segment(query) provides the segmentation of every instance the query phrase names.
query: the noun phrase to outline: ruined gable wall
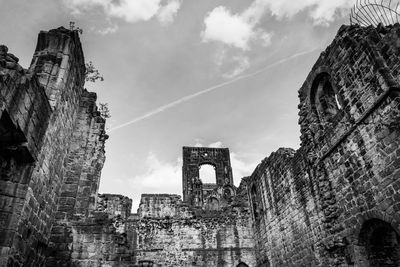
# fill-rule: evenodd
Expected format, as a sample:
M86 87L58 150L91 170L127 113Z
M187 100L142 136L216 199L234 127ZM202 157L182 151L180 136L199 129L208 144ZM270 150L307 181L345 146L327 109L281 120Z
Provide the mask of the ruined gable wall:
M392 27L376 29L372 27L343 26L330 46L320 56L299 92L300 104L301 148L285 164L279 165L281 158L273 154L255 170L250 181L256 185L260 195L256 199L260 206L264 204L259 224L255 219L255 231L261 233L261 238L257 240L258 262L261 267L266 254L271 266L365 266L367 260L365 244L361 242L359 237L362 226L367 220L375 218L386 222L399 232L399 166L398 162L399 148L399 126L398 70L399 62L398 35L400 24ZM321 74L325 75L333 88L340 106L337 113L329 118L314 99L318 97L318 80ZM282 206L282 199L287 199ZM282 193L284 197L276 197Z
M1 165L1 182L7 185L6 190L0 194L0 201L9 207L3 209L8 214L3 224L1 246L1 264L10 264L14 266L38 266L43 264L47 255L51 230L56 220L57 208L67 207L69 203L65 197L60 198L60 192L72 175L68 168L73 160L80 160L80 173L78 187L74 194L83 206L73 204L74 210L94 209L100 173L104 160L104 120L100 118L95 106L95 95L87 92L83 89L85 70L83 54L77 31L70 31L63 28L40 33L35 53L29 71L24 71L20 66L13 64L15 71L6 73L2 78L2 96L0 103L2 114L11 114L11 120L15 125L13 131L27 140L26 149L33 158L25 165L10 163L15 162L4 158L2 152ZM77 133L90 133L80 136L80 144L87 154L81 159L70 153L77 147L70 148L71 143L76 145ZM91 108L85 107L85 99L92 99L90 101ZM6 60L6 68L11 66L9 58L14 59L11 55ZM11 165L15 169L11 171L13 179L8 179ZM7 138L7 133L1 131L1 139ZM82 126L81 120L86 120L86 124ZM15 192L15 197L7 192ZM17 159L25 158L18 154ZM2 116L1 128L4 125ZM60 229L54 228L55 233ZM81 131L80 127L87 127Z

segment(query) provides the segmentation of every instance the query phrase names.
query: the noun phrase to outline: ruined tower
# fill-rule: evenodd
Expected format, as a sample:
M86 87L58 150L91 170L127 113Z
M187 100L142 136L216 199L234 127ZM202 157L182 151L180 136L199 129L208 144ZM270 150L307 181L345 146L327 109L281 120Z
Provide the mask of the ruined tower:
M235 192L233 180L229 149L227 148L190 147L183 147L183 161L182 174L183 200L193 206L217 209L223 202L227 202L233 196ZM202 165L210 165L214 167L216 180L215 183L204 183L201 179L199 171Z

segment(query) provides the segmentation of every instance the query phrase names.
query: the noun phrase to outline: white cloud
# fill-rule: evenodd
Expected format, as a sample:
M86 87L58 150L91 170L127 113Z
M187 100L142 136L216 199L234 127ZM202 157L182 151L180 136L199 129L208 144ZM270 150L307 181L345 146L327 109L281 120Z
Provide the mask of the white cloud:
M222 148L223 146L222 142L221 141L217 141L213 143L211 143L206 147L217 148Z
M178 158L174 163L167 162L163 162L153 153L149 153L149 154L146 160L147 171L144 174L136 176L131 180L131 184L136 187L137 185L144 189L144 193L151 193L155 192L162 193L176 193L181 191L182 164L182 158Z
M205 25L205 29L202 33L202 38L204 42L215 41L219 41L231 46L247 50L249 49L249 44L250 39L254 38L254 33L252 25L241 16L239 15L232 15L228 9L222 6L219 6L210 12L204 21Z
M354 1L350 0L343 0L327 1L325 0L317 3L320 3L317 5L311 10L310 15L314 22L314 24L325 25L325 26L334 21L335 17L335 15L341 14L342 15L347 14L347 12L342 12L345 10L352 7L354 5Z
M133 200L133 211L139 206L140 200L140 194L147 193L156 193L181 194L182 190L182 158L178 158L175 162L164 162L159 159L154 153L149 153L146 162L147 171L143 174L131 178L129 183L133 190L141 189L139 193L138 191Z
M263 32L259 33L259 39L261 40L261 44L265 47L269 46L271 44L272 40L272 34L264 33L266 32Z
M260 7L262 6L268 8L272 15L274 15L281 19L285 17L291 17L299 12L307 10L310 17L314 22L316 24L324 24L332 22L335 18L335 14L339 11L345 9L351 8L354 4L354 0L309 0L297 1L285 0L281 1L265 0L255 0L256 4Z
M240 182L243 177L250 176L254 170L257 165L256 163L248 162L247 162L243 159L237 154L233 152L230 153L231 158L231 162L233 175L235 185L239 187Z
M195 144L192 146L197 147L201 147L204 145L202 144L203 140L201 139L195 139Z
M257 28L263 16L268 13L277 17L278 19L289 18L302 11L307 11L310 18L313 20L314 24L327 25L334 20L339 11L350 8L354 4L354 0L304 0L300 1L286 0L254 0L243 12L236 14L232 14L228 8L223 6L219 6L213 9L204 19L205 28L201 35L204 42L217 41L224 43L224 44L245 50L249 50L249 44L253 41L262 40L264 45L269 45L271 41L271 33L265 32L261 28Z
M98 30L98 33L102 35L105 35L116 32L118 30L118 26L116 25L113 25L106 27Z
M248 57L242 56L236 56L231 59L237 64L234 65L236 65L234 69L224 74L223 73L223 77L227 79L231 79L237 76L242 73L250 67L250 62Z
M112 2L106 7L106 13L112 16L124 19L128 22L146 21L150 19L157 14L160 8L160 4L161 0L120 0L119 5Z
M63 0L64 5L70 9L71 9L72 13L75 14L80 14L86 11L95 7L105 7L111 3L111 0Z
M251 66L249 57L242 54L234 55L233 51L228 51L223 46L222 49L218 50L215 55L214 61L216 65L216 71L222 73L222 77L226 79L231 79L236 77L241 74Z
M106 16L111 17L119 18L131 23L142 21L146 21L156 17L164 24L171 23L180 6L180 1L172 0L164 6L161 4L162 0L121 0L117 1L111 0L63 0L64 4L75 14L85 13L97 8L101 8L104 12Z
M226 58L227 54L227 51L223 46L222 49L217 50L216 52L214 61L215 63L218 68L221 67L221 66L224 62Z
M173 22L174 18L176 15L181 5L181 2L178 0L170 0L165 6L161 7L157 15L158 20L159 20L162 25L167 25Z

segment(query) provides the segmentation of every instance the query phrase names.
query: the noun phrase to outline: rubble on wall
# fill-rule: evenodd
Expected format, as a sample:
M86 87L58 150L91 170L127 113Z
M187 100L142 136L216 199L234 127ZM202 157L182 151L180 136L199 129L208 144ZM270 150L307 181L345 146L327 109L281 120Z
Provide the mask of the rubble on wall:
M130 210L130 200L123 196L105 194L99 197L99 208L86 219L69 223L70 231L69 239L70 245L73 249L70 255L70 261L81 266L97 266L101 264L109 266L135 266L144 261L151 261L157 266L235 266L240 262L245 262L250 266L255 266L253 235L246 202L235 208L224 210L218 213L213 212L203 213L182 203L179 196L163 194L143 194L138 216L132 215L128 218L124 217ZM167 212L160 213L161 208Z
M96 210L102 212L106 212L107 214L111 214L115 216L119 216L123 219L127 219L130 216L132 207L132 200L127 197L122 195L112 194L99 194L98 197Z

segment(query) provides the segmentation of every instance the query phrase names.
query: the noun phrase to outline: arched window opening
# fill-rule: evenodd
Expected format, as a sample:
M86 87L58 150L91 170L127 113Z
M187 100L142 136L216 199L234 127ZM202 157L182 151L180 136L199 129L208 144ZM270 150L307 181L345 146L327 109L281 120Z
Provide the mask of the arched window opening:
M216 184L216 172L215 167L209 164L203 164L205 165L201 165L199 171L199 176L203 184L209 183Z
M229 187L225 187L223 191L223 195L224 199L229 200L233 197L233 190Z
M326 73L320 73L315 79L311 89L311 104L314 105L321 120L329 122L335 117L342 108L339 96L337 94L333 88L330 80L330 76Z
M246 263L242 262L241 262L235 267L249 267Z
M364 246L365 250L365 257L368 261L370 267L375 267L382 266L389 267L400 266L400 238L398 234L392 227L390 224L378 219L371 219L364 224L360 234L360 243Z
M210 197L207 201L206 208L206 210L219 210L219 203L218 199L214 197Z
M255 185L253 185L251 189L251 199L253 211L254 219L257 220L258 220L259 216L259 213L257 199L257 190Z

